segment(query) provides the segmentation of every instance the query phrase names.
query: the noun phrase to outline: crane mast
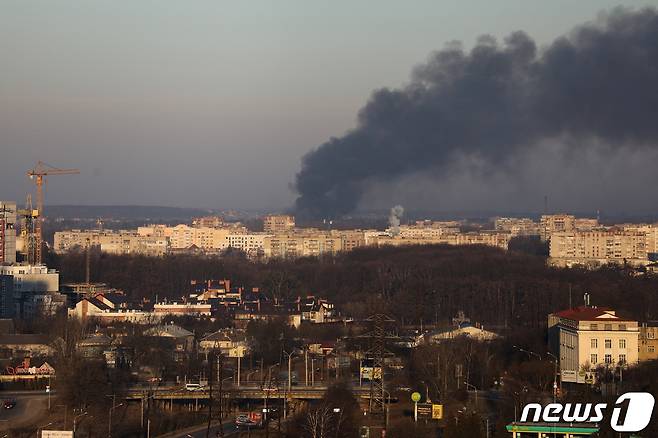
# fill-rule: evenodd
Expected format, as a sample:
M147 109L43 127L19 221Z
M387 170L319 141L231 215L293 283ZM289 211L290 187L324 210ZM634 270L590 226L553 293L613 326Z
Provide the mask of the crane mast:
M42 264L42 251L43 247L42 228L44 217L44 203L43 186L46 176L55 175L63 175L78 174L81 172L77 169L63 169L57 168L41 161L38 161L37 165L32 169L27 172L27 176L34 181L37 191L37 206L38 216L35 222L35 260L36 264Z

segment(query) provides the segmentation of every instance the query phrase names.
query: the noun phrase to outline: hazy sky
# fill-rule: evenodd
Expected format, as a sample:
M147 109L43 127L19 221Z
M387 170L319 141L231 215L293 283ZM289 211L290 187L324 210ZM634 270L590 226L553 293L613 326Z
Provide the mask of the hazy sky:
M289 188L304 153L353 127L357 113L374 88L404 85L413 66L423 62L432 51L455 39L471 46L479 34L490 34L500 38L521 29L543 44L619 2L604 0L411 1L239 1L104 1L0 0L0 199L23 201L32 186L24 173L39 159L60 167L80 167L82 175L54 177L48 183L47 204L141 204L222 208L286 208L296 197ZM654 5L658 2L624 0L626 6Z

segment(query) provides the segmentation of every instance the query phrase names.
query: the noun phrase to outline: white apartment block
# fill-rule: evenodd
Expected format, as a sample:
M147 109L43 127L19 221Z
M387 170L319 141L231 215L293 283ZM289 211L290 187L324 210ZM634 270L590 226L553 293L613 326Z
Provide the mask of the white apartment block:
M54 236L54 252L61 253L74 249L85 249L87 245L100 247L101 251L112 254L141 254L153 256L161 256L167 253L169 249L169 243L167 238L154 236L142 235L134 231L128 231L73 230L69 231L56 232Z
M635 365L638 361L638 348L639 328L638 321L622 318L612 309L584 306L562 311L548 315L549 346L554 354L559 358L561 380L565 382L586 383L586 373L599 367L610 367Z
M404 239L437 239L449 234L455 234L459 232L459 228L452 227L438 226L432 224L428 226L424 225L404 225L400 226L398 236Z
M570 266L577 265L596 266L612 262L621 264L626 263L633 265L644 265L648 263L647 252L647 240L645 232L633 231L610 231L576 231L554 232L551 236L550 243L549 264L556 266Z
M646 236L646 249L648 254L658 254L658 224L631 224L623 226L624 231L644 233Z
M323 233L317 232L312 234L302 235L293 234L287 235L281 235L267 236L264 240L264 253L265 257L285 258L290 258L312 256L321 256L327 254L334 254L342 250L342 238L338 235L333 235L330 233Z
M438 237L421 239L419 238L401 238L400 236L380 235L371 237L372 245L381 246L385 246L428 245L433 244L456 245L482 245L496 247L507 250L511 236L510 232L487 231L479 232L457 233L451 234L444 234Z
M20 295L26 293L34 293L59 292L59 273L53 269L49 269L43 265L12 265L10 266L0 266L0 275L9 275L13 277L13 289L15 295Z

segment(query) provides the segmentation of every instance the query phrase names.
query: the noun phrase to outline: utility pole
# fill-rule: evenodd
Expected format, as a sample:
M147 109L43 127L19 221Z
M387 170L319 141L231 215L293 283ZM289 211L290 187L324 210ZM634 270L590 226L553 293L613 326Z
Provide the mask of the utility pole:
M306 347L304 351L305 355L305 386L308 387L309 380L308 377L308 350Z

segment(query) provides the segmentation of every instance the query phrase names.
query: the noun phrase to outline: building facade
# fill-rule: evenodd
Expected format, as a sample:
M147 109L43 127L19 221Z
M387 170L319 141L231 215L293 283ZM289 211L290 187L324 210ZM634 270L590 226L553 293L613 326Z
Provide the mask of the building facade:
M658 321L653 321L641 324L639 332L639 361L658 360Z
M9 275L0 275L0 318L13 318L15 314L14 294L13 285L13 276Z
M607 367L626 366L636 364L639 359L638 349L639 329L638 321L628 319L618 316L614 310L607 308L583 306L562 311L548 315L549 343L550 350L559 358L560 374L563 382L586 383L586 373L600 367Z
M17 216L17 206L15 202L0 201L0 265L5 264L11 264L16 263L16 232L15 227Z
M560 214L553 215L542 215L540 221L540 233L541 239L545 241L550 239L552 234L556 232L573 231L576 229L576 219L574 215Z
M99 247L102 252L113 254L137 254L153 256L162 256L169 252L169 241L167 238L155 235L143 235L138 232L123 230L121 231L81 230L66 231L56 232L54 236L54 251L57 253L64 253L71 250L78 249L84 249L88 246Z
M645 233L637 231L607 230L599 231L571 231L555 232L551 235L550 244L550 264L557 266L569 266L579 264L586 264L597 265L611 263L638 265L644 265L648 264L646 237Z
M295 218L290 215L268 215L263 218L263 228L266 233L285 233L294 230L295 226Z

